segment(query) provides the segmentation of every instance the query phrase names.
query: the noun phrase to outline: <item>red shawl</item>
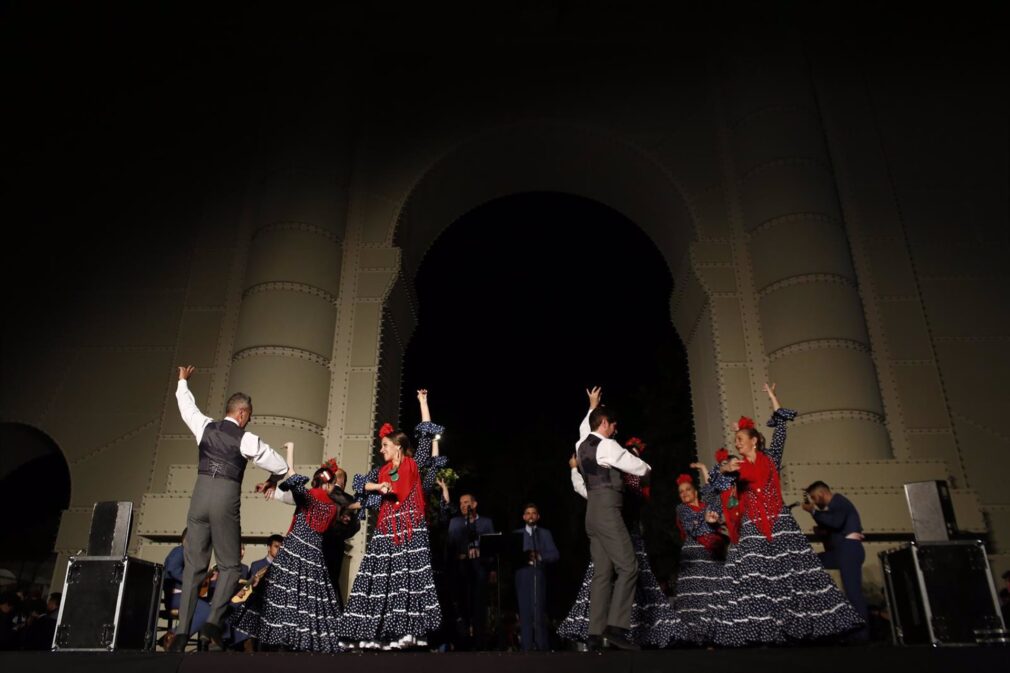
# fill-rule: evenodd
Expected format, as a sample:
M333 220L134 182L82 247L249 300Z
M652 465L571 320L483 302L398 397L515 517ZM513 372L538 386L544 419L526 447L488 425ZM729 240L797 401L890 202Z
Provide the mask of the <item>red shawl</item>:
M378 471L379 483L389 483L393 489L383 498L378 515L377 529L384 533L391 530L393 534L393 543L398 544L402 541L400 523L404 525L404 533L407 540L411 538L414 525L423 520L425 515L425 506L417 464L410 456L403 456L398 469L398 481L391 480L392 462L388 462Z
M747 460L741 460L738 483L738 490L741 507L758 529L767 539L771 540L773 526L783 507L783 502L779 474L772 460L762 451L758 451L754 463Z
M288 533L293 529L297 515L303 514L309 527L316 532L321 534L326 532L337 514L337 506L322 487L308 490L305 504L297 509L293 517Z
M697 537L696 541L700 544L714 557L718 556L721 552L724 545L724 540L719 534L712 532ZM686 505L696 512L706 509L706 505L699 501ZM682 540L686 540L687 535L678 515L676 521Z

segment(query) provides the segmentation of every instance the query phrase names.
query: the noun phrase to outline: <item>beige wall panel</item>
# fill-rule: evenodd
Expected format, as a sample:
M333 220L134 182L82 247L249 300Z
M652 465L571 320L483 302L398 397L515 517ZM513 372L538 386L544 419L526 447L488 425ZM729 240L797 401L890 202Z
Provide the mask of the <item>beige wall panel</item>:
M184 311L182 319L182 323L176 348L176 362L192 364L201 369L206 369L214 366L216 354L224 311Z
M84 507L103 500L122 500L138 503L147 487L148 476L152 470L157 439L157 428L153 425L125 441L119 442L85 458L71 464L71 505Z
M373 447L377 445L377 440L373 441L364 439L344 439L341 452L342 457L339 461L340 465L348 474L349 485L355 474L366 474L372 467L370 460L373 453ZM387 419L381 422L393 422Z
M711 348L705 346L711 342L711 317L707 310L693 340L685 344L689 366L688 373L691 380L691 397L694 419L696 442L702 455L706 452L709 445L722 441L721 435L722 413L719 392L719 379L715 356Z
M809 341L828 339L841 339L854 341L866 345L869 341L864 324L861 300L855 289L846 285L818 282L810 282L781 287L760 298L759 307L765 351L770 354L784 347Z
M400 256L400 249L385 247L378 248L358 247L359 268L363 270L379 269L396 272L399 270Z
M819 348L814 350L796 352L777 358L769 363L769 371L772 381L777 383L784 405L790 406L790 400L802 400L801 412L829 411L842 409L866 411L877 414L882 414L873 362L866 352L841 348Z
M376 374L371 371L351 371L346 387L347 393L347 399L345 433L351 435L371 435L373 430L372 417L376 379Z
M157 352L128 352L99 352L77 360L68 375L60 395L61 401L40 429L50 435L60 447L69 462L76 461L110 443L122 439L161 418L165 382L171 375L171 353Z
M763 164L785 158L802 158L814 160L823 165L831 165L824 145L824 129L812 110L780 108L771 113L755 115L746 121L734 136L734 162L739 173L743 175Z
M699 328L701 317L707 307L708 301L707 294L692 270L687 270L676 277L674 291L671 297L671 320L682 340L686 341L692 338L692 332Z
M921 279L922 293L934 338L953 337L1005 337L1010 336L1006 307L1010 307L1010 283L992 278L930 278L923 275Z
M93 502L86 506L74 507L63 511L54 549L74 553L87 547L93 508Z
M694 338L685 345L689 366L688 372L691 385L691 400L694 422L696 442L699 456L707 462L714 451L725 442L723 427L723 410L721 404L720 378L714 351L711 345L713 341L710 312L705 310Z
M963 477L961 466L961 459L952 433L948 431L919 433L913 432L909 434L911 455L915 459L932 459L943 460L949 467L952 475ZM955 486L960 487L965 485L963 481L959 481Z
M324 440L323 436L309 429L273 424L257 423L255 415L247 429L256 434L278 452L281 456L286 458L286 453L282 445L291 440L295 445L294 453L296 464L302 465L313 464L317 466L321 464L324 458L323 453ZM246 479L250 478L248 472L253 470L253 478L260 482L266 473L253 463L248 463Z
M250 250L245 283L246 288L265 282L286 282L301 283L324 290L334 296L338 295L342 250L341 245L335 241L317 233L295 229L261 230L253 240Z
M355 220L361 222L361 229L362 243L366 245L383 245L388 243L392 237L397 218L400 212L401 204L399 200L395 201L375 194L368 194L356 193L351 215Z
M91 295L84 299L78 307L83 313L76 321L68 335L73 346L133 347L169 347L174 345L178 330L184 296L183 290L172 290L165 292L126 292Z
M292 169L272 174L263 182L258 195L260 202L257 221L262 224L278 222L303 222L329 230L339 237L343 237L345 206L340 198L342 182L340 161L334 161L333 170Z
M351 357L351 367L371 367L376 366L378 359L380 321L382 305L378 303L358 303L354 305L353 331Z
M154 491L175 490L170 484L172 471L178 467L191 466L195 473L197 463L199 458L198 447L194 438L190 437L181 438L160 438L157 443L155 465L151 477L150 490ZM191 480L183 488L191 491L195 480Z
M192 493L198 474L198 465L174 465L170 468L166 486L162 491L166 493L180 493L188 495ZM252 492L255 486L266 478L266 472L251 463L247 467L243 478L242 487L243 492ZM315 470L319 468L320 462L315 461L309 462L300 461L296 445L294 472L300 474L311 477ZM282 448L278 450L282 456L286 456Z
M718 297L712 300L712 304L714 311L714 323L718 336L718 343L713 345L717 350L717 358L721 363L732 362L747 363L747 356L743 325L739 302L736 298Z
M696 270L705 287L712 293L737 293L737 286L734 271L732 267L722 267L704 266Z
M734 263L732 246L725 242L696 241L691 246L691 256L692 262L703 265L708 263L721 264L730 264ZM732 269L728 272L732 275Z
M703 192L692 195L690 199L691 209L695 224L696 231L699 238L725 238L730 236L729 216L727 211L726 196L721 187L715 186Z
M154 563L164 564L168 555L174 548L178 546L178 542L158 542L144 541L140 546L137 551L136 557Z
M397 272L393 271L363 272L358 274L357 287L357 298L362 299L383 299L396 280Z
M139 535L154 536L179 535L185 526L191 495L187 493L146 493L144 497L140 519L137 529ZM253 493L244 493L241 498L242 535L261 537L273 534L283 534L288 530L294 509L290 506L276 501L265 501L261 495Z
M884 425L857 418L831 418L808 423L796 422L790 426L785 455L785 462L790 464L793 459L806 463L813 461L836 462L842 460L860 461L877 460L891 455L888 433ZM789 400L799 400L791 403L785 399L785 389L779 383L784 405L791 408L798 406L807 407L807 399L803 396L794 397L790 388ZM772 429L763 426L768 414L763 412L756 420L770 442ZM790 486L800 487L810 483L794 484L790 481ZM810 411L801 407L800 412Z
M277 346L305 350L316 354L328 360L332 353L333 333L336 321L336 307L324 297L297 291L278 291L249 293L243 300L233 348L235 353L247 348Z
M1002 420L1007 411L1008 401L1005 382L1010 378L1010 359L1007 355L1007 343L998 340L974 342L967 340L963 342L943 342L936 344L936 348L945 388L952 411L955 415L966 417L985 426L1004 425Z
M808 216L802 216L784 220L753 234L750 239L750 248L754 262L753 271L755 287L759 292L776 281L808 274L831 274L856 279L850 260L848 242L844 231L839 223L815 219Z
M758 226L774 218L797 213L820 213L842 220L831 174L819 168L806 165L794 165L786 163L761 169L743 182L739 193L744 215L744 226L746 231L752 231Z
M893 360L931 360L933 356L926 324L920 303L916 301L893 301L879 304L887 341L888 350Z
M756 412L753 407L752 383L749 369L736 367L721 367L721 373L723 384L723 396L725 400L726 414L730 425L736 422L739 417L744 415L755 419L759 424L763 422L759 416L764 415L765 411ZM719 445L711 448L711 452L725 445L732 450L733 433L732 428L728 426L722 429Z
M179 412L177 399L175 395L178 386L177 371L172 367L179 363L173 363L165 374L168 384L166 394L164 395L165 405L161 432L165 435L181 435L192 438L192 432L183 421ZM209 405L208 398L214 373L198 369L188 381L188 387L192 394L199 409L207 416L217 419L223 418L224 408L213 408Z
M828 483L834 491L845 493L848 488L892 488L897 484L915 481L948 480L951 472L943 461L914 461L872 460L845 463L820 461L806 463L803 447L811 444L802 440L796 443L797 451L788 450L790 457L783 472L788 478L792 490L800 489L818 480ZM792 446L795 435L787 441Z
M977 492L986 504L995 505L1010 505L1010 488L1007 483L1006 471L996 466L1005 463L1006 456L1010 454L1010 440L1005 436L997 436L968 422L955 421L961 457L964 462L967 485Z
M869 239L863 242L863 248L873 274L873 281L880 297L904 297L917 296L918 292L913 268L903 239Z
M242 391L252 396L255 415L278 416L307 421L321 427L325 426L330 384L330 373L328 369L314 362L293 357L257 355L242 358L233 362L229 388L230 392Z
M944 429L949 427L943 395L938 374L934 365L930 364L894 364L892 368L902 400L902 412L907 428L925 428Z

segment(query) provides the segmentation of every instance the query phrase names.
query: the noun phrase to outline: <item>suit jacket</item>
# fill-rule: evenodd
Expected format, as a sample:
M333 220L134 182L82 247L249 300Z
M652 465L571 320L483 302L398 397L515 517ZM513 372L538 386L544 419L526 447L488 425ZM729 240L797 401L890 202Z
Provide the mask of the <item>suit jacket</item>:
M530 551L535 550L539 552L543 563L553 563L559 560L560 555L550 531L539 526L535 527L536 540L527 532L525 526L513 531L514 534L523 534L523 551Z
M477 516L470 526L464 517L460 515L452 518L449 523L448 534L448 552L451 559L457 559L462 555L467 555L471 539L479 546L479 535L495 533L492 520L486 517Z

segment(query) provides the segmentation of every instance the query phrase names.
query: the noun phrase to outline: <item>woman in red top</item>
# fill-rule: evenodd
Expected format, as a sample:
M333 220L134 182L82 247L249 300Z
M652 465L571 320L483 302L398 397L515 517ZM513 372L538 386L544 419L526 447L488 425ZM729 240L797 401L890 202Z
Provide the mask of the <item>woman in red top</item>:
M782 408L775 394L774 384L763 386L772 404L773 414L767 425L775 429L769 446L749 418L741 418L735 437L735 446L741 458L729 459L712 478L713 487L721 491L736 486L739 501L740 523L738 538L730 548L725 566L733 582L729 613L722 621L739 631L745 640L752 643L785 643L841 634L862 625L862 620L823 568L789 510L783 503L780 474L786 438L786 424L798 415L795 411Z
M427 645L428 634L440 627L441 615L431 567L429 542L420 469L407 435L386 424L380 431L381 442L380 451L384 463L377 473L377 480L364 483L365 493L380 496L377 522L359 567L339 629L341 640L349 645L365 648L396 649ZM426 465L430 460L431 442L441 428L431 423L427 407L427 390L417 392L422 411L422 423L418 426L420 458Z

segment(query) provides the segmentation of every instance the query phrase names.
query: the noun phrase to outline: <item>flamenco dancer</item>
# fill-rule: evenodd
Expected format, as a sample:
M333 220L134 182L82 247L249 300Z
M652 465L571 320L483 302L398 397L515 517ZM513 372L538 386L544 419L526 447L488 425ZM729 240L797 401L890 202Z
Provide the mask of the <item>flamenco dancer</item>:
M679 569L673 608L680 622L677 634L678 639L699 645L712 644L724 646L739 646L745 644L742 635L724 623L731 594L730 579L724 566L727 550L726 539L719 533L719 524L722 508L718 498L709 485L708 471L703 463L693 463L691 467L700 470L701 493L690 474L682 474L677 478L678 492L681 503L677 507L677 524L682 540Z
M680 639L678 619L653 573L644 544L639 516L641 505L649 500L649 486L641 486L640 476L622 473L625 491L624 519L629 531L639 570L631 613L630 637L633 642L642 647L667 647L675 638ZM594 566L591 559L572 609L557 630L560 636L576 642L588 641L591 584L594 576ZM573 457L569 462L573 487L582 497L587 498L585 483ZM639 438L630 438L626 444L628 450L640 457L646 446Z
M339 632L341 640L362 648L398 649L415 646L426 646L429 635L440 627L441 615L431 565L421 470L430 467L433 439L445 430L431 421L426 389L418 392L422 422L415 428L416 454L406 434L385 424L380 431L383 466L366 481L361 475L355 477L355 489L369 494L368 506L378 506L378 519L355 578Z
M590 540L591 562L573 608L559 629L559 635L571 640L585 641L590 650L599 650L606 644L622 649L638 650L642 643L665 647L671 636L675 620L667 601L653 575L639 534L637 544L633 541L622 514L626 475L638 487L638 477L647 475L651 469L648 464L610 438L616 430L616 414L600 405L602 390L598 387L588 392L590 410L580 427L580 438L576 454L569 462L574 490L587 499L585 526Z
M231 620L233 627L259 640L262 645L283 647L293 650L330 653L343 651L338 641L337 627L341 617L339 600L329 575L323 549L323 537L332 528L342 526L341 517L344 506L352 510L358 507L357 503L349 503L344 493L336 487L337 467L333 460L316 471L311 481L303 475L294 474L279 485L279 489L290 493L297 508L283 545L257 585L251 598L236 608Z
M786 437L786 423L796 417L795 411L781 407L775 393L775 385L764 385L774 411L767 425L775 429L771 443L766 448L764 438L747 417L741 418L735 438L735 448L742 458L729 459L713 478L713 487L722 492L736 485L740 512L739 542L730 547L726 563L733 591L726 617L720 622L730 625L749 643L782 643L813 639L842 634L862 626L863 621L825 571L790 512L783 502L779 476Z

